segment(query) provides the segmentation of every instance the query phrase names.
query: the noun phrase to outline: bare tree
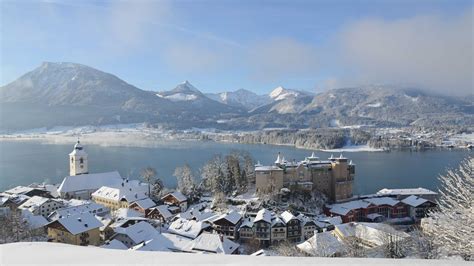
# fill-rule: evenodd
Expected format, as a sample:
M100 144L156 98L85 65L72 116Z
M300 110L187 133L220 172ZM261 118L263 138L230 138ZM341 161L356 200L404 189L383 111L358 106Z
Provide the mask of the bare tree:
M146 167L141 171L141 175L143 179L147 182L148 186L148 196L153 199L159 199L162 191L164 187L163 183L161 179L157 177L157 170L151 167Z
M438 208L430 213L423 228L427 234L432 238L434 247L441 256L460 256L466 260L472 260L474 252L474 238L472 226L474 223L473 198L474 184L474 158L470 157L461 162L459 169L455 170L449 170L446 175L441 175L439 178L441 184L440 195L438 202Z

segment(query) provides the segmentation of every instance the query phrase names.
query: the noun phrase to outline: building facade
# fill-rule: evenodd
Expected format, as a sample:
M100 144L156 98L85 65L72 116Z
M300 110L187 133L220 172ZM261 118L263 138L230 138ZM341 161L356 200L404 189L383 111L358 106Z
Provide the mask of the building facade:
M313 154L301 162L291 161L293 162L286 161L279 153L273 166L268 166L256 165L255 169L256 191L262 193L271 193L278 192L284 187L288 188L295 185L303 189L320 191L328 196L331 201L336 202L348 199L353 196L352 192L355 172L355 165L345 157L341 156L336 158L332 156L326 161L322 161Z
M69 154L70 168L70 176L80 175L83 174L87 174L88 172L88 156L86 152L84 150L79 140L78 140L74 147L73 151Z

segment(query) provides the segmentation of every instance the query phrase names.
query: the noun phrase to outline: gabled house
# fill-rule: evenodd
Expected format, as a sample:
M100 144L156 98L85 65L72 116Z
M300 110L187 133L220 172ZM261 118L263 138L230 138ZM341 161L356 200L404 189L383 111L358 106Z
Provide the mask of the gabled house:
M316 224L315 220L306 216L300 214L297 218L301 221L302 235L303 240L307 240L312 237L312 236L316 233L314 232L319 230L319 228Z
M238 230L242 222L242 218L243 218L241 214L235 211L231 211L216 218L212 220L212 226L215 232L228 238L234 240L238 239Z
M35 215L41 215L46 218L52 212L63 207L64 205L62 202L54 199L41 197L39 196L33 196L18 207L19 209L23 209L28 210Z
M255 239L259 240L260 245L264 247L268 247L270 245L271 239L271 233L272 215L270 211L264 208L257 213L257 214L254 220L253 225L253 230L255 235Z
M147 210L145 214L145 217L151 219L160 220L162 223L169 222L174 215L170 212L169 207L168 205L158 205L160 206L153 207Z
M301 221L291 213L288 211L286 211L281 214L282 221L286 224L287 228L287 237L288 241L295 243L300 242L301 240L302 233L301 226Z
M161 198L164 203L168 205L171 205L179 207L181 211L182 212L186 211L187 207L188 200L186 196L185 196L181 193L178 191L174 191L176 192L169 193L164 196Z
M276 216L272 218L271 232L271 243L274 245L286 241L287 235L287 226L279 216Z
M413 220L418 221L425 217L429 211L435 208L436 208L437 204L429 200L413 195L412 195L400 201L407 205L409 215Z
M147 221L142 221L127 227L123 228L124 227L119 227L115 229L115 233L112 237L112 240L117 240L119 241L129 248L135 246L140 243L147 240L153 239L153 238L160 233L151 225Z
M238 230L239 234L239 238L241 242L247 242L254 238L255 234L253 228L253 218L249 217L245 218L244 218Z
M92 194L92 199L97 203L104 205L112 210L116 210L120 208L128 208L132 203L136 201L141 200L148 198L147 192L149 187L147 185L136 180L129 181L125 179L119 186L115 187L103 186L93 193Z
M129 208L137 211L141 213L146 214L151 208L156 206L156 204L154 201L147 197L147 198L142 199L132 202L129 206Z
M82 214L73 215L55 220L47 225L48 237L50 241L55 242L86 246L89 245L99 245L100 241L100 233L99 229L103 224L93 215L89 213L80 213Z

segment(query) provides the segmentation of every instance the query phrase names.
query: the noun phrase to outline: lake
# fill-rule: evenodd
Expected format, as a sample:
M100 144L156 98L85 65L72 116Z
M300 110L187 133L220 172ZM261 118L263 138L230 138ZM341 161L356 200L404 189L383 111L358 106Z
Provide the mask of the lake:
M310 155L312 151L285 146L187 141L181 141L155 146L150 148L136 147L115 147L83 144L89 156L89 173L118 170L122 176L137 178L141 169L148 166L154 167L167 187L173 187L177 184L172 174L176 167L188 163L194 171L198 172L199 168L216 154L225 154L233 150L244 150L250 152L254 158L264 164L272 164L275 160L277 153L281 152L287 160L301 160ZM392 188L425 187L431 189L436 189L438 184L437 178L440 173L445 173L447 167L456 167L462 159L473 153L467 150L434 150L419 152L402 151L382 152L347 152L343 154L356 164L356 170L354 194L366 194L373 193L385 187ZM65 175L69 175L68 154L73 150L73 145L55 144L44 144L32 141L0 141L0 191L19 185L28 185L34 182L60 183ZM314 152L322 159L330 158L331 152ZM339 157L339 152L333 154Z

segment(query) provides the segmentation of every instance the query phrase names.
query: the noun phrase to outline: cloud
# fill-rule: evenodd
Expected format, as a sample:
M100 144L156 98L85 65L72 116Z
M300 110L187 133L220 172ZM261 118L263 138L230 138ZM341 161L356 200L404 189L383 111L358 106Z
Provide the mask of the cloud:
M179 42L172 42L162 53L166 63L175 70L185 74L208 73L213 72L229 64L230 60L228 53L221 49L210 49L209 47L202 45L181 43Z
M319 65L318 60L317 51L314 47L290 38L276 38L255 43L252 47L248 48L247 60L248 66L252 71L251 76L255 79L265 81L275 81L292 78L311 76L316 74Z
M376 19L363 20L349 25L339 33L337 39L341 57L340 64L353 70L360 82L373 83L386 83L417 86L442 93L459 94L473 93L473 30L472 9L461 16L449 18L438 16L419 16L391 21Z

